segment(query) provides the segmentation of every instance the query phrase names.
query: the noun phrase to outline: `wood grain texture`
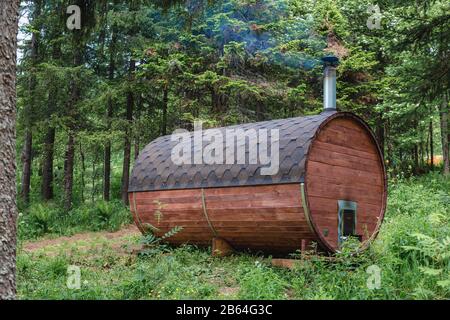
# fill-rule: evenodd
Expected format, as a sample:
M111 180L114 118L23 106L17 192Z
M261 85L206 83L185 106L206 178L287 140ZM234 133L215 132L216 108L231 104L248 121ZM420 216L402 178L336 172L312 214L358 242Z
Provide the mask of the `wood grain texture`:
M187 243L199 245L209 245L215 236L221 238L232 246L242 250L249 249L263 250L269 252L294 252L301 248L302 239L306 239L308 244L316 239L307 223L303 211L299 184L286 184L284 185L258 186L204 189L204 199L208 218L215 231L211 229L203 209L201 189L157 191L130 193L130 206L136 223L143 231L146 225L151 225L157 229L156 234L160 236L176 226L184 228L168 241L174 244Z
M379 224L384 214L386 195L386 183L383 163L376 143L371 134L364 125L354 118L337 118L326 124L319 132L311 147L307 162L306 177L307 192L311 216L319 238L329 249L334 250L338 249L338 200L346 200L358 202L356 233L363 236L363 241L367 240L378 231ZM325 230L329 231L326 237Z
M249 249L272 253L292 253L299 249L310 250L313 243L317 243L330 252L334 252L338 247L338 200L350 200L358 202L357 231L366 240L376 234L384 214L386 198L386 182L383 161L374 138L366 125L352 114L344 113L335 116L321 126L312 143L307 157L305 183L307 200L311 216L312 226L308 223L301 200L300 181L296 183L197 189L153 191L130 193L130 203L136 223L143 232L148 224L154 227L157 235L161 235L178 226L184 229L168 240L174 244L188 243L198 245L211 245L212 238L220 238L238 251ZM306 161L302 158L295 161ZM325 228L328 235L324 236Z
M218 257L224 257L232 254L233 253L233 249L228 242L221 238L213 238L212 243L212 255Z

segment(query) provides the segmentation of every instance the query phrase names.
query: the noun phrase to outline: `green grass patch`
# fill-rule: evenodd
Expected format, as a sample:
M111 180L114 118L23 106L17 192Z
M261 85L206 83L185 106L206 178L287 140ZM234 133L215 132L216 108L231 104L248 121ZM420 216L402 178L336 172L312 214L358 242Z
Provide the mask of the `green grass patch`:
M18 255L18 290L20 299L446 299L450 298L450 181L437 173L417 178L390 182L388 211L379 236L368 250L356 256L345 250L336 256L335 262L326 261L318 257L300 261L294 270L271 267L270 257L253 256L244 253L225 258L211 257L210 249L201 249L188 245L176 248L157 247L148 254L140 256L124 254L112 249L109 243L93 243L91 249L86 250L86 244L69 244L55 254L40 252L27 253L21 250ZM111 223L111 214L104 220L99 208L92 208L97 218L90 221L80 213L71 225L74 229L78 220L84 228L100 229L106 226L117 227L120 223ZM66 284L68 275L67 268L72 265L79 266L81 270L81 289L68 289ZM374 283L373 272L374 268L380 270L379 286L370 286ZM130 245L138 243L141 239L130 237L125 242ZM59 224L49 223L48 230L55 232L54 226Z
M42 204L43 203L34 204L19 215L18 229L19 239L36 239L45 235L51 235L55 236L70 235L77 233L89 231L99 231L103 230L112 231L117 231L124 225L132 222L132 217L128 208L119 200L114 200L110 202L100 201L93 204L87 204L73 209L68 212L63 209L54 203L50 203Z

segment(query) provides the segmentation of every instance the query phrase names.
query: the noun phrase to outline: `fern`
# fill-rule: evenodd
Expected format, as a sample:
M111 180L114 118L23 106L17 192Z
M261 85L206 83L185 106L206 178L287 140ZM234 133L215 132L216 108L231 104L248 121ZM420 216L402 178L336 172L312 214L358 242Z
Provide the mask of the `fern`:
M167 246L160 243L172 237L182 230L182 227L177 226L166 232L162 237L158 237L151 232L149 232L142 237L141 243L143 244L144 248L140 253L141 256L152 256L156 254L169 251Z
M157 207L155 211L154 216L157 221L158 225L160 223L163 217L163 213L162 210L168 205L158 200L154 200L153 202L156 206Z
M419 233L415 233L412 235L415 239L417 244L413 246L402 246L407 251L412 251L417 252L423 257L428 258L424 261L426 265L419 266L420 271L431 280L446 293L450 291L450 235L442 239L437 239L430 236ZM430 291L422 286L418 286L415 291L415 296L422 298L434 295ZM442 218L436 215L432 218L437 219Z
M437 269L426 267L419 267L420 270L426 275L433 276L437 276L443 273L443 269Z
M183 227L177 226L176 226L170 230L166 233L160 238L160 241L165 240L169 238L174 236L175 235L183 229Z

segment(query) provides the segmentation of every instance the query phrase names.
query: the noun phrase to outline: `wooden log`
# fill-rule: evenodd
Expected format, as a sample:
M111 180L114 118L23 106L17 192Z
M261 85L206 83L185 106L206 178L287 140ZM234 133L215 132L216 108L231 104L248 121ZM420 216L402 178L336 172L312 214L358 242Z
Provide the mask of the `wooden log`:
M212 255L216 257L224 257L232 254L234 251L230 244L226 241L224 239L216 237L212 239Z

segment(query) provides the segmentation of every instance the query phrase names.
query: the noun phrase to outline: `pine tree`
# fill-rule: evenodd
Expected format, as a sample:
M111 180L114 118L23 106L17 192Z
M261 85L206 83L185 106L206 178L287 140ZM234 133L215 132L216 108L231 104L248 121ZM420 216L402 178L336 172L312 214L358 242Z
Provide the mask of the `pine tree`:
M15 281L16 227L17 207L16 209L15 156L15 142L16 90L15 86L16 76L16 57L18 22L19 6L19 1L11 1L0 1L0 28L2 32L0 39L0 77L3 81L0 81L0 147L1 151L0 172L0 300L7 299L14 299L16 291Z

